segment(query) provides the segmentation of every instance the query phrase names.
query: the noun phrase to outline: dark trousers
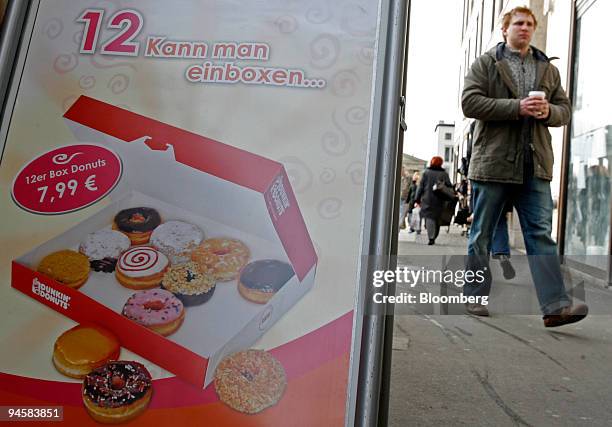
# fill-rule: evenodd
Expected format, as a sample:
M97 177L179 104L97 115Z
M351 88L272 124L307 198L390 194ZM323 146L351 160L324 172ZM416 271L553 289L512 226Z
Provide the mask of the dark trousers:
M435 219L429 218L425 218L425 226L427 230L428 238L431 240L435 240L438 236L440 229L439 221Z

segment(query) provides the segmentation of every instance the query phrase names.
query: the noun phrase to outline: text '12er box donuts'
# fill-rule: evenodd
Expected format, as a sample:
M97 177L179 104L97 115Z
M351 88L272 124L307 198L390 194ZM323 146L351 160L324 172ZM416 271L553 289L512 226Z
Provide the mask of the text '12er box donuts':
M114 183L109 184L109 203L84 221L12 262L12 287L80 323L95 322L114 332L124 346L193 384L203 388L213 380L215 368L224 356L249 347L313 286L317 257L286 173L282 164L82 95L63 116L77 140L55 149L53 158L70 167L95 170L104 161L77 163L91 149L114 153L120 170Z

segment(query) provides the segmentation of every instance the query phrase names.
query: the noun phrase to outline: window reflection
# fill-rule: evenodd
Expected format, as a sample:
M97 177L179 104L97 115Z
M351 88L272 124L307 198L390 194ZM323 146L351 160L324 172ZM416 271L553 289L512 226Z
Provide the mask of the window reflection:
M609 25L608 19L612 14L612 2L608 1L598 0L578 19L576 27L576 48L574 77L573 110L570 147L570 166L569 170L565 246L565 254L576 260L607 271L607 257L610 235L610 163L612 159L612 115L609 103L612 98L612 87L607 83L610 66L602 63L601 40L601 30Z

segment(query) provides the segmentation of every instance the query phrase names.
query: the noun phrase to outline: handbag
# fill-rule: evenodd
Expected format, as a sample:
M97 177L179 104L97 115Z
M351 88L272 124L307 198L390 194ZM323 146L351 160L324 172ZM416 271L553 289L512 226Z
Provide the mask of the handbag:
M451 222L454 215L457 202L453 200L443 202L443 207L441 215L439 221L439 226L448 226L453 222Z
M454 223L459 225L463 225L467 224L467 217L468 219L470 213L468 207L464 207L462 208L460 207L457 211L455 215Z
M409 227L413 230L415 230L420 231L421 229L420 207L414 207L410 215L409 223Z
M433 186L432 189L435 195L439 197L444 200L452 201L457 199L456 193L453 188L449 187L443 179L439 179Z

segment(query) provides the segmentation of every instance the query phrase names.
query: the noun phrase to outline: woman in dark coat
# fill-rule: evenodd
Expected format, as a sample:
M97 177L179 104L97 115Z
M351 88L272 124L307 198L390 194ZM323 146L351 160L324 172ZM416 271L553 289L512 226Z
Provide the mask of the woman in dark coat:
M452 188L450 179L446 171L442 168L443 160L440 156L434 156L430 162L430 166L423 172L417 191L415 201L421 208L420 216L425 219L425 226L427 230L429 241L428 245L433 245L439 233L440 227L440 220L443 211L445 200L437 195L433 190L434 185L440 181L444 181L446 185Z

